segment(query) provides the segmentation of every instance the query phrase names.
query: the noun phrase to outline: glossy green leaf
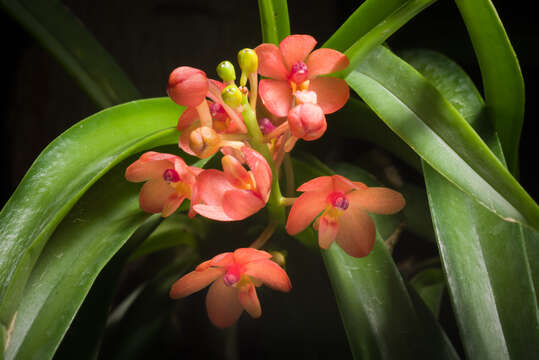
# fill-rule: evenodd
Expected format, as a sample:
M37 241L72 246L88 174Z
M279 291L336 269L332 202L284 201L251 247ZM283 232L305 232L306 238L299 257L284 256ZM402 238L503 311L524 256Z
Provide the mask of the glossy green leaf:
M373 251L366 257L357 259L346 255L335 242L327 251L321 250L325 262L354 358L359 359L416 359L420 358L431 359L458 359L458 356L434 319L425 317L415 306L397 269L383 241L394 232L396 221L390 216L371 215L376 224L377 238ZM362 171L346 174L353 180L374 184L373 179ZM298 182L303 181L303 169L308 169L309 165L303 164L298 169ZM328 175L316 166L310 168L309 174ZM301 235L316 236L313 231L306 231Z
M369 55L346 79L349 84L393 131L403 138L429 165L483 205L508 221L519 222L539 230L539 207L512 176L459 113L440 95L439 91L411 66L384 47L380 46Z
M443 293L445 286L445 278L441 268L428 268L415 275L410 281L410 284L428 307L434 316L438 317L440 310Z
M355 138L374 143L406 163L418 171L422 171L420 159L417 154L382 121L378 117L366 104L359 100L351 98L343 108L331 116L328 127L328 135L335 135L341 137Z
M56 230L45 247L30 276L18 309L14 329L9 340L5 359L51 358L99 272L149 215L140 210L138 202L139 184L128 183L124 178L123 173L130 162L124 162L110 172L96 183L80 200Z
M35 37L47 50L51 52L76 80L93 101L101 107L107 107L140 98L139 92L130 81L127 76L108 53L88 31L80 21L59 1L23 0L1 0L0 5Z
M264 43L272 43L278 45L286 36L290 35L290 27L287 2L286 0L258 0L259 9L262 34L262 39Z
M465 350L470 359L494 358L499 359L527 359L535 357L539 350L539 311L532 269L530 251L525 248L527 243L535 252L539 247L537 233L533 234L531 229L524 229L521 225L504 221L477 203L425 163L424 172L431 211L439 248L447 278L452 301ZM430 80L440 91L485 138L495 153L503 160L501 150L493 130L484 114L484 105L472 82L458 66L443 56L432 52L420 51L404 54L405 58ZM525 231L536 238L526 243L521 232Z
M54 140L38 157L0 213L0 237L2 244L0 248L0 321L5 329L9 328L14 313L19 303L26 281L43 247L55 228L84 192L104 174L126 157L139 151L165 144L172 144L177 142L178 135L175 126L182 109L167 98L158 98L133 102L108 109L98 113L78 123Z
M337 50L343 52L353 45L357 39L364 35L394 12L406 3L409 0L365 0L352 14L324 44L322 47L332 48Z
M513 174L518 174L518 149L521 131L524 118L524 82L518 61L502 23L491 0L455 0L466 26L478 60L482 76L487 114L493 121L501 143L509 168Z
M405 3L394 12L385 18L376 26L356 41L353 45L348 48L345 52L350 61L350 65L342 72L346 75L355 70L360 63L365 59L370 52L383 43L393 34L424 9L433 4L437 0L410 0Z

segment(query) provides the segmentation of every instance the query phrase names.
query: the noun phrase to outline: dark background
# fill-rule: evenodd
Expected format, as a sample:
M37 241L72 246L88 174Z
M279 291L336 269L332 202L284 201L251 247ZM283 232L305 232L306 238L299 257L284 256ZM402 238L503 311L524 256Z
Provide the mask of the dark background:
M238 49L256 46L262 41L256 1L174 1L170 0L152 1L70 1L63 2L85 25L124 70L145 98L164 96L168 75L174 67L185 65L201 68L211 77L216 77L214 68L221 60L228 59L234 62ZM5 13L0 12L0 21L3 37L3 75L0 144L3 155L2 174L5 183L1 190L0 204L7 200L33 161L49 142L75 123L99 110L79 88L57 61ZM242 318L240 330L246 340L241 347L241 355L262 358L259 352L262 347L266 356L281 353L283 349L312 358L347 357L349 353L327 278L322 270L319 255L295 259L301 252L298 244L287 245L292 255L288 260L295 274L294 291L287 296L264 290L264 301L273 305L264 308L264 319L279 315L284 323L258 323ZM539 193L535 175L537 124L537 22L533 20L532 2L519 2L518 8L514 2L495 0L495 4L519 59L526 84L526 117L521 142L521 183L536 200ZM453 59L463 67L481 90L481 78L472 47L453 1L440 0L415 18L388 41L392 49L427 48L440 51ZM292 33L305 33L313 35L322 44L355 9L360 1L302 1L289 1ZM183 316L192 322L205 321L202 293L190 299L189 312ZM186 345L181 349L187 359L203 350L206 357L215 357L215 349L197 343L195 339L191 348ZM313 324L306 333L297 335L298 323ZM190 336L219 337L217 333L201 333ZM316 294L312 302L300 294ZM451 337L456 336L451 324L447 324ZM362 149L372 146L364 143Z

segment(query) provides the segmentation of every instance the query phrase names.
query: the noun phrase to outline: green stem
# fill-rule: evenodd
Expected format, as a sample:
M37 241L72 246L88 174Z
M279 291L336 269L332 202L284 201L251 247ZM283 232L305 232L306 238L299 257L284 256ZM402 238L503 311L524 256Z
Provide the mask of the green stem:
M248 132L251 137L250 143L252 147L264 157L270 166L273 176L271 193L267 205L270 222L277 225L281 225L284 224L284 209L280 204L280 200L282 196L277 175L278 171L273 161L272 156L267 146L264 142L264 137L259 127L255 112L248 103L248 98L244 94L242 103L243 107L242 115L247 128Z

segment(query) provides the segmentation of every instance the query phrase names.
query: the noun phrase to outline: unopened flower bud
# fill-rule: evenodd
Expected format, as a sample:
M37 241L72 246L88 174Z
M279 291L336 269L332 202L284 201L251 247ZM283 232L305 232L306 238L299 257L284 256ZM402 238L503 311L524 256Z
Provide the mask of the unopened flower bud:
M291 109L288 115L288 121L290 130L293 136L309 141L319 139L323 134L327 127L326 119L322 110L318 105L307 103L298 105Z
M262 118L258 121L259 127L263 135L267 135L268 134L276 128L276 126L267 118Z
M236 79L235 70L233 64L229 61L224 60L217 67L217 73L220 78L225 82L231 82L235 80Z
M208 90L208 81L205 73L198 69L186 66L182 66L177 68L170 73L167 91L170 98L177 104L188 107L195 107L204 101Z
M256 72L258 68L258 57L256 53L253 49L246 48L239 51L238 56L238 62L241 70L247 75Z
M202 158L206 158L216 153L219 149L221 142L220 136L212 128L206 127L201 127L192 131L189 137L189 145L191 149L198 157Z
M236 85L232 84L226 87L223 90L221 94L224 102L228 105L234 109L235 109L239 106L240 106L242 99L242 93Z
M271 260L275 262L282 267L285 267L286 263L286 252L276 251L271 251L270 253L272 256Z

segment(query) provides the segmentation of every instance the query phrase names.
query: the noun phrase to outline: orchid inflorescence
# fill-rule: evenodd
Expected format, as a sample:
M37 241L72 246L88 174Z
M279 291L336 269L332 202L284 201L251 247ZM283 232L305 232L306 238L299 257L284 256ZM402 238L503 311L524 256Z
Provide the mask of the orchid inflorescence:
M309 35L290 35L278 45L264 43L254 49L242 49L237 56L241 74L238 87L234 66L228 61L221 62L216 68L221 81L209 79L202 70L185 66L177 68L170 74L167 92L172 100L185 108L178 121L179 147L185 152L203 159L222 152L222 170L190 167L177 155L147 152L127 168L125 176L131 182L146 182L141 189L139 201L142 210L167 217L176 211L185 199L190 200L189 217L200 216L219 221L235 221L245 219L265 207L291 207L286 224L286 231L294 236L312 224L318 232L319 247L327 250L334 241L350 256L365 257L373 250L376 233L374 222L367 213L388 214L400 211L405 203L401 194L388 188L369 187L362 183L351 181L339 175L317 177L303 184L297 190L304 193L297 198L283 198L280 193L278 175L284 156L292 150L299 139L310 141L320 138L327 129L326 115L341 109L349 98L349 88L344 80L326 75L345 69L349 65L346 56L335 50L322 48L313 51L317 41ZM288 275L272 258L270 253L259 250L271 236L277 225L270 210L269 226L251 246L215 256L175 282L170 291L171 298L182 298L211 284L205 301L210 321L218 327L228 327L235 323L244 309L255 319L262 314L255 288L263 284L284 292L292 289ZM258 82L258 75L265 77Z

